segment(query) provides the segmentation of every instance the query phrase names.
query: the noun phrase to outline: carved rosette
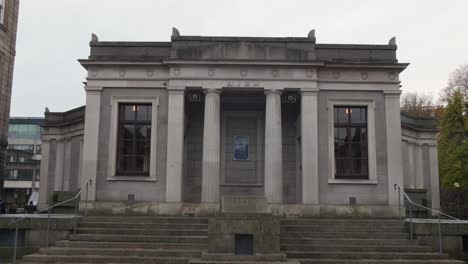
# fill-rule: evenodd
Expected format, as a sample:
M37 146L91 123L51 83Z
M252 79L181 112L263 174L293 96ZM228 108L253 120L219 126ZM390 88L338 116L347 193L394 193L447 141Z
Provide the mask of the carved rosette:
M275 68L276 69L272 69L271 71L271 75L275 78L279 77L279 70Z
M211 67L209 69L208 67L208 72L207 73L209 77L213 77L215 74L215 69Z
M173 68L174 76L180 76L181 74L181 69L179 67L175 67Z
M248 70L246 69L242 69L240 70L240 74L242 77L246 77L248 74Z
M368 78L368 72L361 72L361 79L363 80L367 80Z
M339 71L333 71L332 74L332 78L335 79L339 79L341 74Z
M154 70L150 68L148 68L146 72L146 74L149 78L150 77L154 76Z

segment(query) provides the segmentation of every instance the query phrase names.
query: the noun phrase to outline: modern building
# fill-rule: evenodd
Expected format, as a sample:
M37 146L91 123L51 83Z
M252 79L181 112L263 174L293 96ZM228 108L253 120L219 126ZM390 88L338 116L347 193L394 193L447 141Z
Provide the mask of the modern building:
M44 121L44 118L32 117L11 117L9 122L8 139L9 144L7 149L6 174L4 180L4 193L5 201L8 206L14 204L19 208L24 208L28 203L29 198L33 197L33 204L37 202L37 198L39 187L41 152L41 125Z
M400 73L409 65L398 61L396 54L397 46L394 38L384 45L332 44L316 43L315 31L310 31L307 37L222 37L182 36L175 28L170 42L100 42L94 33L90 42L91 50L89 58L79 60L88 73L85 85L87 106L61 113L46 113L42 149L40 204L44 206L51 203L51 194L55 191L76 191L88 181L91 209L101 213L176 214L211 214L223 209L233 197L253 197L251 206L262 208L276 215L315 216L360 216L383 217L396 216L399 212L399 196L394 185L423 192L428 205L439 209L439 185L437 163L436 129L432 120L414 119L400 114Z
M12 86L14 64L14 60L16 52L15 48L16 44L16 38L19 4L19 0L0 0L0 197L2 196L3 186L3 179L5 171L6 153L6 148L8 144L8 130L10 111L11 92Z

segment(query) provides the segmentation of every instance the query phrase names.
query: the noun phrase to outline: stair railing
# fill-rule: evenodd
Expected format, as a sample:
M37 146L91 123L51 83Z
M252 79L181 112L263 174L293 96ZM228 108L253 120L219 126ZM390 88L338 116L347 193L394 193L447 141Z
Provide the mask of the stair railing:
M410 239L413 240L413 206L422 208L429 211L434 213L437 214L438 218L438 228L439 248L439 252L442 253L442 243L441 220L441 216L454 220L461 220L457 218L444 213L438 210L424 206L420 204L413 202L412 200L404 190L402 187L397 184L394 184L394 189L398 191L398 204L399 218L403 220L401 213L401 195L403 195L403 203L407 200L409 204L410 227Z
M49 241L50 221L51 210L56 207L67 203L73 201L75 202L74 209L74 233L76 234L78 214L78 210L79 202L84 188L85 192L85 198L84 200L85 204L84 213L85 217L87 216L88 198L89 185L92 184L92 180L89 178L75 196L71 198L43 209L32 214L27 214L21 217L15 219L9 222L8 225L15 224L15 229L14 246L12 260L12 264L16 264L17 247L18 233L18 223L23 220L28 218L32 215L40 214L46 212L47 212L47 222L46 243L46 247L50 246L49 245Z

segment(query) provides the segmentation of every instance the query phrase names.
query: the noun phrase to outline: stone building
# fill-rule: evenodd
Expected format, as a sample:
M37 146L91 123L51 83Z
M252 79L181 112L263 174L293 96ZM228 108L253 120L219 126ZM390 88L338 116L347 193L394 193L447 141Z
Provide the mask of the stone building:
M254 197L252 206L280 215L319 216L360 216L385 217L398 215L398 196L394 184L413 190L426 190L424 199L434 208L439 208L436 131L432 120L422 120L400 115L400 86L399 75L409 64L397 61L395 38L383 45L331 44L316 43L315 32L311 31L307 37L222 37L182 36L175 28L170 42L101 42L93 33L89 58L78 61L88 70L86 84L86 106L63 113L47 113L44 127L40 203L45 207L54 191L75 191L90 179L89 197L93 210L103 213L174 214L209 214L222 210L233 197Z
M20 208L24 208L31 200L35 205L37 202L37 196L39 188L40 162L41 158L41 125L44 121L44 118L32 117L10 117L9 122L7 155L4 183L4 199L7 205L15 204Z
M2 196L3 186L3 179L5 168L6 148L8 144L8 129L10 110L11 93L13 74L15 53L17 25L18 20L19 0L0 0L0 197Z

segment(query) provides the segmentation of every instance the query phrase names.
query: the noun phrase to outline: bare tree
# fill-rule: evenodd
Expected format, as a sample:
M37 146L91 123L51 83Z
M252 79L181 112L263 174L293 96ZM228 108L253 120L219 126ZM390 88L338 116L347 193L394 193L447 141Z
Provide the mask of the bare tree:
M413 117L434 117L436 109L437 108L435 104L432 96L428 94L422 94L411 92L407 92L409 93L404 93L401 97L401 111L406 114L407 114Z
M442 102L447 103L449 99L453 97L455 91L459 91L462 95L465 102L468 102L468 64L459 66L455 71L453 71L450 75L447 87L442 90L440 98Z

